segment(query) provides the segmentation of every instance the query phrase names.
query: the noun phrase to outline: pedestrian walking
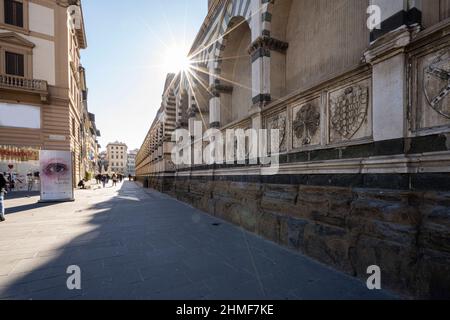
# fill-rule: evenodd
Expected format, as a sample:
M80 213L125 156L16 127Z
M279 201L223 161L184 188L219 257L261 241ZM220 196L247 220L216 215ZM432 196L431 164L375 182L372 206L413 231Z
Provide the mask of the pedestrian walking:
M15 188L15 181L14 176L10 173L8 176L8 187L9 191L13 191Z
M7 192L6 193L6 188L7 182L3 174L1 172L0 174L0 222L4 222L6 220L5 215L4 198Z
M113 174L112 177L113 182L113 186L117 186L117 182L118 178L116 174Z
M27 182L28 188L28 192L31 192L33 190L34 184L34 178L32 173L29 173L27 176Z

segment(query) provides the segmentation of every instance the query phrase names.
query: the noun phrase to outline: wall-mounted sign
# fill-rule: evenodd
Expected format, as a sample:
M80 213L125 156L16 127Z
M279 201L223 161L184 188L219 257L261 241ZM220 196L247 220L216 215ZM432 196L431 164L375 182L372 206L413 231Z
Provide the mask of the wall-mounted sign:
M15 162L35 161L39 159L39 151L35 149L22 147L8 146L4 146L0 145L0 161Z
M42 150L40 154L41 202L68 201L74 201L72 166L72 153L68 151L56 151Z
M66 136L62 135L49 135L49 140L56 141L64 141L66 140Z

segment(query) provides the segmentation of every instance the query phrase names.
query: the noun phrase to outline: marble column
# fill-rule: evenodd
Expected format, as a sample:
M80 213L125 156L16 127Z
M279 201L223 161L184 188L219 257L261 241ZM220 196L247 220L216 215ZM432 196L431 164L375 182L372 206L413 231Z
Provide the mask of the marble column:
M252 117L253 127L255 129L260 129L263 127L261 113L263 107L271 102L272 99L271 94L271 76L270 72L271 66L271 56L273 51L279 52L285 54L288 47L288 43L276 39L269 36L266 31L266 34L257 38L251 45L249 49L249 54L251 55L252 63L252 107L250 113Z
M371 45L365 53L366 62L370 63L373 68L373 131L374 141L380 141L401 138L406 136L407 102L407 90L406 57L405 51L406 47L411 41L412 35L420 30L421 15L420 10L421 1L385 0L372 0L371 3L380 7L382 15L381 29L374 29L371 33Z

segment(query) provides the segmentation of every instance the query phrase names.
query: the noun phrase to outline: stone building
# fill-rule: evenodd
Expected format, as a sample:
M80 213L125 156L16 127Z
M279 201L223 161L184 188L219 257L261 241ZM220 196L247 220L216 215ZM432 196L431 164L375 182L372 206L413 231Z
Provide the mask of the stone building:
M130 175L134 177L135 175L136 177L136 157L139 151L139 149L135 149L128 152L127 159L127 168L126 175L128 176Z
M166 79L163 96L163 100L160 108L152 124L136 157L135 163L136 169L136 174L143 179L147 177L163 175L167 172L169 177L173 176L174 168L171 159L171 151L173 144L171 141L171 137L176 128L176 101L172 86L178 82L175 74L169 74ZM154 183L163 183L163 179L155 179Z
M278 243L287 246L357 277L367 278L367 267L377 264L382 270L383 286L412 296L426 298L450 298L450 0L416 1L390 0L211 0L209 4L209 12L191 49L192 66L189 70L169 76L164 90L162 106L136 159L137 176L155 188ZM171 138L175 128L184 128L194 135L193 121L202 121L203 129L216 128L224 132L228 129L279 129L280 166L277 175L261 175L264 166L247 164L176 165L170 160L175 141ZM381 28L368 29L376 8L381 9Z
M87 121L85 121L85 134L83 148L83 158L85 161L85 171L88 172L92 179L94 175L99 173L98 162L100 158L99 155L99 150L101 149L101 145L99 143L98 138L101 137L101 132L97 128L95 122L95 114L89 112L86 119L90 119Z
M40 150L56 150L73 151L74 183L85 177L85 173L92 170L90 157L95 159L98 148L94 142L99 134L95 125L95 118L89 115L87 108L87 87L85 79L85 71L80 62L80 50L85 49L87 45L81 2L72 0L0 0L0 148L14 147L20 150L32 150L35 155ZM24 157L9 165L8 161L0 163L2 168L6 165L27 170L38 169L35 163Z
M125 175L127 171L128 148L126 144L116 141L116 142L107 144L107 156L106 160L108 161L108 172L111 173L121 174Z

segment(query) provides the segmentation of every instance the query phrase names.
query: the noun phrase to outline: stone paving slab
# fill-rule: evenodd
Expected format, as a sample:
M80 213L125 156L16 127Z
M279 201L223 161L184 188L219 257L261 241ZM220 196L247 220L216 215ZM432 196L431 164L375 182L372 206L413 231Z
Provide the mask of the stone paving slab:
M371 291L360 281L331 269L299 254L248 233L243 230L152 190L145 190L134 183L127 182L114 188L76 191L76 202L45 205L37 204L37 196L10 199L6 200L7 222L0 224L0 299L222 299L393 299L397 296L385 291ZM66 285L66 268L71 265L78 265L81 270L82 290L69 291Z

